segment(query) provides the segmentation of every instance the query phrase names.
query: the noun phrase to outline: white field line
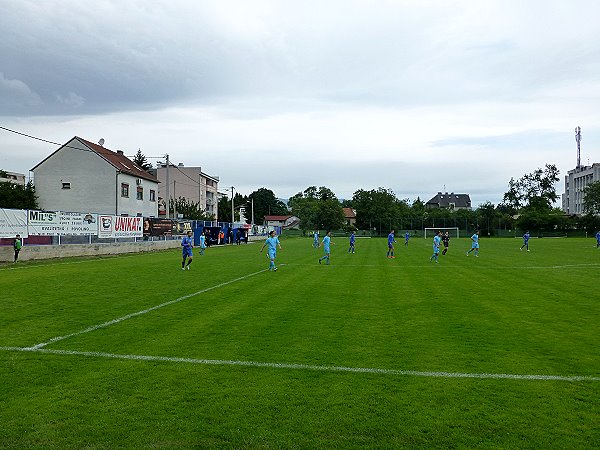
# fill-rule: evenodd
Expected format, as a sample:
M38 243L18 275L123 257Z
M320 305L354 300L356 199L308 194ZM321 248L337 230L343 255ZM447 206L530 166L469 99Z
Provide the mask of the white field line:
M225 282L201 290L178 298L152 307L141 311L135 312L101 324L92 326L77 332L62 336L55 337L46 342L37 344L28 348L31 350L38 350L48 345L76 336L90 332L116 324L131 318L136 317L190 298L231 284L251 277L267 271L269 269L265 269Z
M521 269L539 269L546 270L580 268L600 268L600 263L592 263L588 264L577 264L565 265L543 266L489 266L479 267L479 269L490 269L494 270L499 269L506 269L510 270ZM334 266L339 268L348 267L372 268L393 267L400 269L407 268L423 268L427 267L444 268L458 268L454 265L436 264L431 263L420 265L403 265L401 262L394 265L386 265L388 266L369 264L347 264L341 263L336 265L332 264L329 266ZM314 267L319 266L318 263L313 264L301 263L286 263L287 266L299 266Z
M173 357L143 355L117 354L111 353L44 349L40 348L0 347L1 351L35 352L48 354L80 356L102 358L139 361L153 361L202 365L236 366L260 368L296 370L304 370L328 372L341 372L404 376L443 378L505 379L514 380L553 381L566 381L570 382L581 381L600 381L600 377L592 376L574 376L523 374L481 373L439 372L389 369L315 365L228 360L219 360Z

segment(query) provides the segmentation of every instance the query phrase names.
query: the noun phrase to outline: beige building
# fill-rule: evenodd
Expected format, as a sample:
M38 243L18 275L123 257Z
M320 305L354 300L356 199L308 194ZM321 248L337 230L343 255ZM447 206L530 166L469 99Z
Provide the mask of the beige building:
M6 171L0 170L0 182L9 182L23 186L25 186L26 182L26 178L24 174L17 173Z
M168 181L169 198L176 199L182 197L193 203L199 203L199 207L207 213L213 215L216 219L218 212L218 199L217 194L219 178L207 174L202 171L201 167L186 167L182 162L176 165L170 163L168 170L165 163L149 172L155 174L160 183L158 194L160 206L160 215L165 214L165 210L167 191L167 177Z
M587 185L600 180L600 163L595 163L591 166L579 166L572 170L568 171L565 177L565 192L562 196L562 208L565 213L571 215L584 215L584 195L583 190Z

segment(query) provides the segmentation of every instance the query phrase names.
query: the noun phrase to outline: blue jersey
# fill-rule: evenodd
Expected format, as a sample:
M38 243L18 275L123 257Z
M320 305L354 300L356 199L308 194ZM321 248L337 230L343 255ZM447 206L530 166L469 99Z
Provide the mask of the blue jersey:
M322 243L323 241L324 252L326 253L330 253L330 236L324 236Z
M395 239L395 237L393 233L390 233L388 236L388 246L392 246L392 244L396 242Z
M523 236L524 243L527 243L530 238L530 234L528 233L527 233L524 235Z
M354 244L355 242L355 235L354 233L350 235L350 244Z
M596 233L596 238L599 243L600 241L600 231Z
M472 248L479 248L479 244L478 241L479 237L477 233L476 233L471 237L472 243Z
M201 235L199 238L200 247L203 249L206 248L205 242L205 238L206 239L204 235Z
M193 238L191 237L186 236L184 238L183 236L181 243L183 256L184 255L192 256Z
M275 255L276 251L277 245L281 244L280 243L277 237L275 236L267 238L265 244L266 244L269 255Z
M405 240L408 241L409 241L410 235L408 232L405 234Z

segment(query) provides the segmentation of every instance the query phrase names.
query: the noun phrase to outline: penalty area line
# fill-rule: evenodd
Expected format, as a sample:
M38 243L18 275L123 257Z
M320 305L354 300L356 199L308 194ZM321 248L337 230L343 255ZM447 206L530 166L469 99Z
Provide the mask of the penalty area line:
M40 343L27 348L31 350L38 350L51 344L76 336L84 334L119 323L134 317L140 316L164 307L169 306L187 299L237 282L251 277L267 271L269 269L265 269L225 282L209 287L164 303L139 311L97 325L91 326L83 330L66 335L54 337L46 342Z
M203 365L226 366L235 366L259 368L297 370L305 370L327 372L365 373L383 375L440 378L502 379L513 380L542 381L564 381L568 382L585 381L600 382L600 377L590 376L571 376L528 374L480 373L468 373L437 371L423 371L337 366L330 366L284 363L275 363L248 361L201 359L191 358L108 353L104 352L94 352L46 349L42 348L0 347L0 351L11 351L40 353L57 355L78 356L125 360L138 361L151 361Z

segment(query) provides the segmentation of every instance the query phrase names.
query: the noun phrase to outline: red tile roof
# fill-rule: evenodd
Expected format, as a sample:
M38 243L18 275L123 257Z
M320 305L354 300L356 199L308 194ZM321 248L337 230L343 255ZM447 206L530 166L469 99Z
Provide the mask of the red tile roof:
M290 215L265 215L264 218L265 221L285 221L291 217L293 217Z
M356 214L354 210L351 208L343 208L343 210L345 218L349 219L356 218Z
M79 137L73 138L76 139L96 153L108 162L114 167L121 172L126 173L138 178L142 178L151 181L158 182L157 178L144 170L137 165L123 154L112 151L104 147Z

